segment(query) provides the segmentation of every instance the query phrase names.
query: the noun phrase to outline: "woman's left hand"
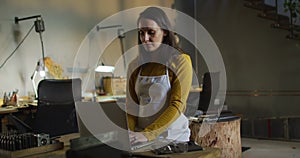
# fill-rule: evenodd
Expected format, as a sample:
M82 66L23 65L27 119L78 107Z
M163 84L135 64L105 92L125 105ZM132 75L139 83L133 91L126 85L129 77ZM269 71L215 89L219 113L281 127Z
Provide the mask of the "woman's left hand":
M148 140L142 132L134 132L130 131L129 134L131 144L137 143L140 142L147 142Z

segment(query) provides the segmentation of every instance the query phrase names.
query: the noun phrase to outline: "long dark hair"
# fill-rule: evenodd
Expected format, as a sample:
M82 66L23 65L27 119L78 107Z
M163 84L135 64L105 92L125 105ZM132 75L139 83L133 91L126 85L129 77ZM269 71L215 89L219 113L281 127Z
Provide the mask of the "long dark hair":
M137 21L138 24L141 18L150 19L156 22L161 29L163 29L166 34L166 36L164 36L162 43L170 46L175 48L176 47L175 36L173 31L171 31L171 24L169 19L166 14L162 9L155 7L150 7L146 9L140 14L140 15ZM142 43L139 37L138 39L138 44L140 44Z
M176 39L175 36L174 32L172 30L170 21L168 17L165 12L161 9L157 7L149 7L146 9L141 13L140 13L139 17L137 21L137 26L142 18L146 19L150 19L156 22L159 27L163 30L166 35L163 38L162 43L164 46L166 49L175 48L176 50L180 50L177 45L175 39ZM172 55L174 51L167 51L162 54L161 54L164 60L168 59ZM141 46L142 42L138 35L138 41L140 53L140 55L144 54L144 55L146 54L141 52L145 52L145 49ZM165 46L167 46L170 48L166 48Z

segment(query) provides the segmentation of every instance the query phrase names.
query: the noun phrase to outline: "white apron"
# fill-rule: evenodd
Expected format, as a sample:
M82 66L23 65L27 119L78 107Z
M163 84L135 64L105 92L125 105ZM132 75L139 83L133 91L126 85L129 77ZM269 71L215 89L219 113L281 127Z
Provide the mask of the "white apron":
M166 74L159 76L141 76L141 68L138 75L135 86L135 90L137 94L139 101L139 115L137 123L138 128L143 129L155 121L164 111L169 105L168 105L171 87L169 77L168 70L166 66ZM184 142L189 141L190 133L189 124L188 120L182 112L179 117L174 121L160 137L165 137L166 139L175 140L179 142Z

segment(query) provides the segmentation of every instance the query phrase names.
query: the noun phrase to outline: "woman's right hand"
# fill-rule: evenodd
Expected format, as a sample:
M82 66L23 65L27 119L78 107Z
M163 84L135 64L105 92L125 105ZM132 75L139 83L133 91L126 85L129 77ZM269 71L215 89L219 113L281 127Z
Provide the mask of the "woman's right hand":
M129 131L129 133L130 143L133 144L140 142L147 142L148 140L142 132L137 132Z

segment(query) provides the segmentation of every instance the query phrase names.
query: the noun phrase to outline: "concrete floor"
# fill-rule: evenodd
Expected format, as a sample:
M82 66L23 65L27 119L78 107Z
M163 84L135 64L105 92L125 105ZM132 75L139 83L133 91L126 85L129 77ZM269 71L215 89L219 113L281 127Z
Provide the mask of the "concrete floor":
M243 152L242 157L245 158L299 158L300 156L300 141L298 142L284 141L270 140L258 139L246 138L242 138L242 146L245 147L251 147L251 148Z

